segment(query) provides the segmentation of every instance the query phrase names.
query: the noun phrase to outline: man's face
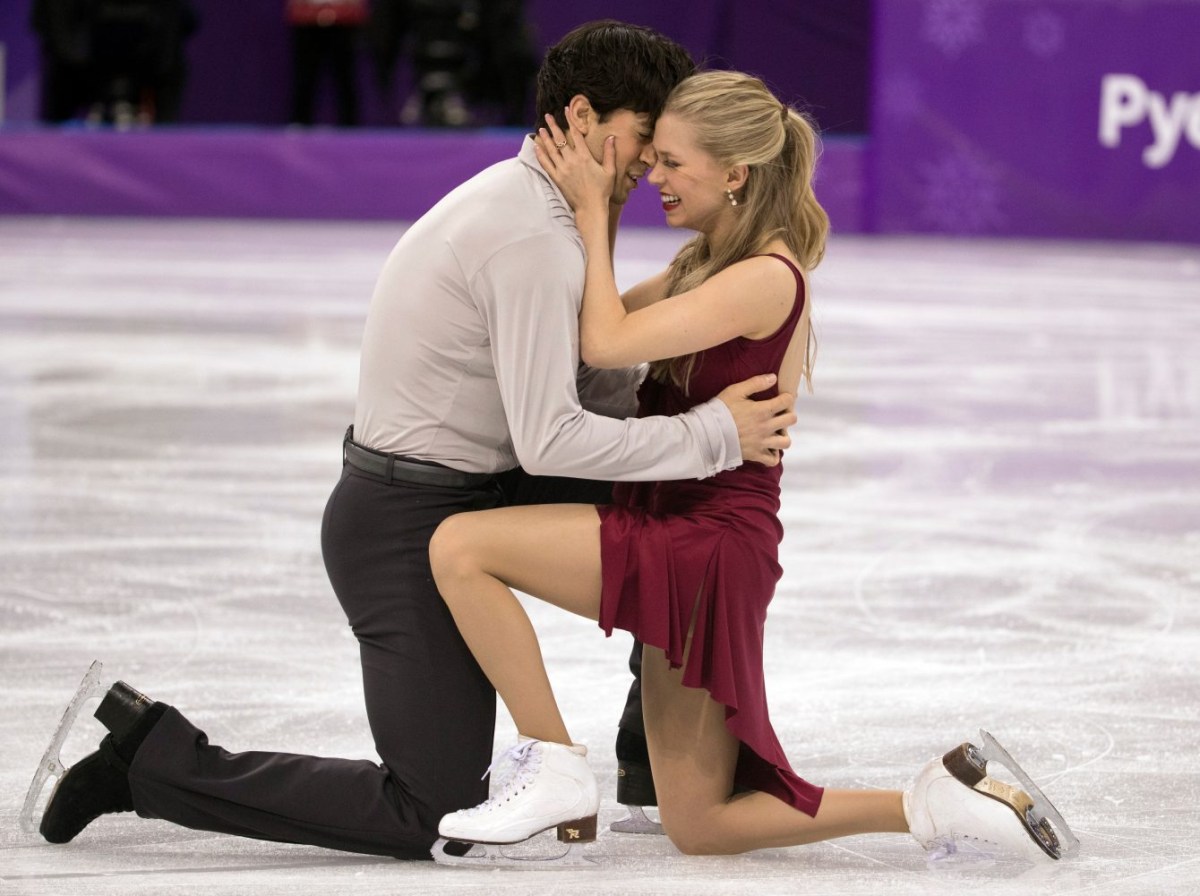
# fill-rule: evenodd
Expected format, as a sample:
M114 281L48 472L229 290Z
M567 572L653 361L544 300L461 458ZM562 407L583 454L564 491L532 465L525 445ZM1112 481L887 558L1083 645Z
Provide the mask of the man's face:
M621 109L612 113L602 122L588 131L585 140L594 158L602 162L604 141L608 136L615 136L615 156L616 172L612 201L623 204L637 184L638 180L654 163L652 144L653 132L650 115L643 113L636 113L630 110Z

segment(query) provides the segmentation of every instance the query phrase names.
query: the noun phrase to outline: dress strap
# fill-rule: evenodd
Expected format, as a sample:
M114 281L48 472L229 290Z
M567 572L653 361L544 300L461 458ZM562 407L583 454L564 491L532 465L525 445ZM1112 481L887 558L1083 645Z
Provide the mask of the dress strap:
M802 274L796 265L784 255L777 253L765 253L761 256L755 257L774 257L784 262L792 271L798 282L802 285L804 283Z
M780 260L786 264L793 273L797 282L796 295L792 308L788 316L778 330L769 339L775 338L786 329L793 327L799 319L804 309L807 298L807 284L800 270L792 261L782 254L774 253L764 253L750 257L772 257Z

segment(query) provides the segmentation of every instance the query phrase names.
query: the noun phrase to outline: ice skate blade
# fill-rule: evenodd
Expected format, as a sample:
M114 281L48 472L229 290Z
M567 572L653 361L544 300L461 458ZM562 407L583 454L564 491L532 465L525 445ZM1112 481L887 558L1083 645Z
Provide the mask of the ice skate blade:
M610 830L619 833L625 833L655 835L660 835L664 833L661 823L653 821L646 813L642 806L626 806L629 814L624 818L615 821L610 824Z
M513 868L531 870L565 867L584 869L595 869L598 864L581 853L581 843L568 843L561 852L551 855L534 855L512 854L511 850L524 844L492 844L472 843L465 855L457 856L446 853L445 846L451 841L446 838L439 838L430 850L436 864L448 866L484 868Z
M968 744L946 755L945 762L947 769L963 784L1010 807L1025 827L1030 837L1047 856L1056 860L1072 854L1078 849L1079 842L1059 812L1018 763L986 730L980 729L980 747ZM989 762L997 762L1009 771L1019 782L1023 790L998 780L987 773Z
M36 769L19 816L19 824L22 831L32 834L38 832L41 821L40 814L35 818L39 801L48 780L52 777L56 778L55 787L66 771L60 755L61 749L78 715L88 700L102 698L107 689L101 682L102 665L101 661L94 661L87 671L79 687L69 703Z

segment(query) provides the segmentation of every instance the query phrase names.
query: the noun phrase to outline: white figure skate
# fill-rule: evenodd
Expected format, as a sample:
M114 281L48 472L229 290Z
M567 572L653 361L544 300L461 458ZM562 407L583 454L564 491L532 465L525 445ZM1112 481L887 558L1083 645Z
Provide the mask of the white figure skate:
M27 833L38 833L41 812L44 807L41 797L50 778L55 778L55 787L67 770L60 755L64 743L77 717L88 700L102 698L108 689L108 685L101 682L102 666L101 661L94 661L86 673L77 691L69 703L40 761L28 790L19 817L20 828Z
M446 815L439 824L440 839L432 846L434 860L441 864L477 866L593 865L589 860L576 854L576 845L595 841L599 798L597 783L586 759L586 747L579 745L570 746L522 738L519 743L504 754L497 763L510 764L510 769L490 799L478 806ZM566 851L554 856L520 856L504 852L500 847L521 843L550 828L557 828L558 842L567 844ZM445 847L450 840L473 845L464 856L455 856L446 852Z
M992 857L1016 855L1032 861L1061 858L1077 850L1079 842L1053 805L1006 750L986 731L980 730L981 746L966 743L926 765L904 796L904 809L912 834L924 848L942 857L968 851ZM988 762L998 762L1018 780L1023 790L988 775Z

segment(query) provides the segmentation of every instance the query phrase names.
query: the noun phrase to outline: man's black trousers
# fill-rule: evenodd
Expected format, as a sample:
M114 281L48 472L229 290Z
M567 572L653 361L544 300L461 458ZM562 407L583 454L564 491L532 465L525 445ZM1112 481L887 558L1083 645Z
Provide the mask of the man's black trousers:
M531 478L518 471L477 489L457 489L384 482L347 465L327 504L322 529L322 550L330 581L359 643L367 714L381 763L265 752L230 753L214 745L174 708L169 709L138 750L129 773L137 813L197 829L402 858L427 859L442 815L483 802L488 796L488 782L480 779L492 756L496 695L468 650L435 587L428 562L428 542L441 520L454 513L511 503L606 502L609 486L580 480ZM635 687L622 724L640 728L640 704Z

